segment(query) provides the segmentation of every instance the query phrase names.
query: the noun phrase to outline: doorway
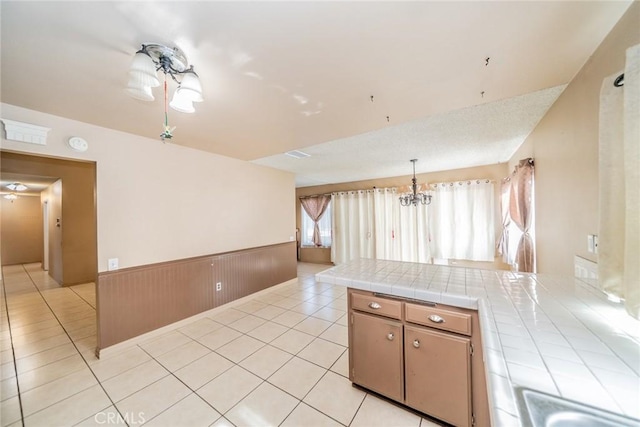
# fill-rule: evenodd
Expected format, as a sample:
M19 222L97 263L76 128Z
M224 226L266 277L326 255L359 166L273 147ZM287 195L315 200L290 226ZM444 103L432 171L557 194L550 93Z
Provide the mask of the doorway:
M36 215L42 217L36 226L42 230L41 239L37 249L42 266L59 284L65 286L83 283L95 282L97 278L97 220L96 197L96 163L83 161L62 159L0 151L0 159L2 166L1 181L22 179L27 183L31 177L49 177L49 195L44 194L37 198L48 203L41 203ZM2 234L2 249L10 248ZM46 238L42 239L47 228ZM3 256L3 264L7 263Z

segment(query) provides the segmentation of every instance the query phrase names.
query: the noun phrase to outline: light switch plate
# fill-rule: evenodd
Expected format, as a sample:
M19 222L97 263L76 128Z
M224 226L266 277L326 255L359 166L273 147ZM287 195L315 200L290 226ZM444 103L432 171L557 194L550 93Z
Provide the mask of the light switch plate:
M108 271L111 271L116 270L119 268L118 263L118 258L110 258L112 259L108 259Z

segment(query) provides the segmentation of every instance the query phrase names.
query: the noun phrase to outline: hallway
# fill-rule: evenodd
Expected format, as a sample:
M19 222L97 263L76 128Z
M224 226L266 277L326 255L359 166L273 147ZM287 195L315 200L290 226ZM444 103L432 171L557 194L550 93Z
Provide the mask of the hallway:
M60 287L37 263L3 267L4 275L1 310L2 331L1 342L2 426L21 421L21 409L26 415L36 413L81 390L69 386L71 380L81 376L89 377L91 373L84 359L91 360L95 348L96 338L95 292L93 283L69 287ZM20 397L18 394L18 378L20 386ZM40 415L46 417L48 413L44 412Z
M352 386L348 379L348 362L345 289L315 282L314 274L326 268L322 265L298 264L298 282L287 283L210 311L207 315L179 328L145 340L98 360L94 354L96 344L95 287L93 283L62 288L35 264L4 266L1 308L1 426L139 425L174 426L376 426L438 426L430 421Z

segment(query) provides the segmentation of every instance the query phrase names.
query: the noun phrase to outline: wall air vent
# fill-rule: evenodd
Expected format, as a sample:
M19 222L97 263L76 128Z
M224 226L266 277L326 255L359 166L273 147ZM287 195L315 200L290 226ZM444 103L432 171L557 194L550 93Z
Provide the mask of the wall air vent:
M310 154L308 154L298 150L293 150L284 153L285 155L298 159L307 158L305 157L310 157Z

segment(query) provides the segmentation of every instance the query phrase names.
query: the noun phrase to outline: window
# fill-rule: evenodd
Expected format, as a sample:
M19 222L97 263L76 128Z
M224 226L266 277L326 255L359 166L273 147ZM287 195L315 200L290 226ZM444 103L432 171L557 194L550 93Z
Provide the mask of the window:
M432 244L432 257L439 259L450 259L493 262L495 257L495 231L494 206L495 200L493 183L486 179L480 179L436 185L433 194L433 200L430 206L430 225Z
M326 209L326 210L318 222L322 246L323 247L330 247L332 242L331 227L332 223L331 219L332 215L330 201ZM301 213L302 217L301 226L301 246L315 246L313 240L314 222L301 206Z
M414 262L432 262L433 257L440 263L448 263L449 259L493 262L495 251L494 211L494 185L489 179L478 180L441 184L431 190L433 200L430 205L401 207L396 189L361 190L335 193L332 201L334 202L335 240L332 247L332 260L336 265L357 258L370 258Z

